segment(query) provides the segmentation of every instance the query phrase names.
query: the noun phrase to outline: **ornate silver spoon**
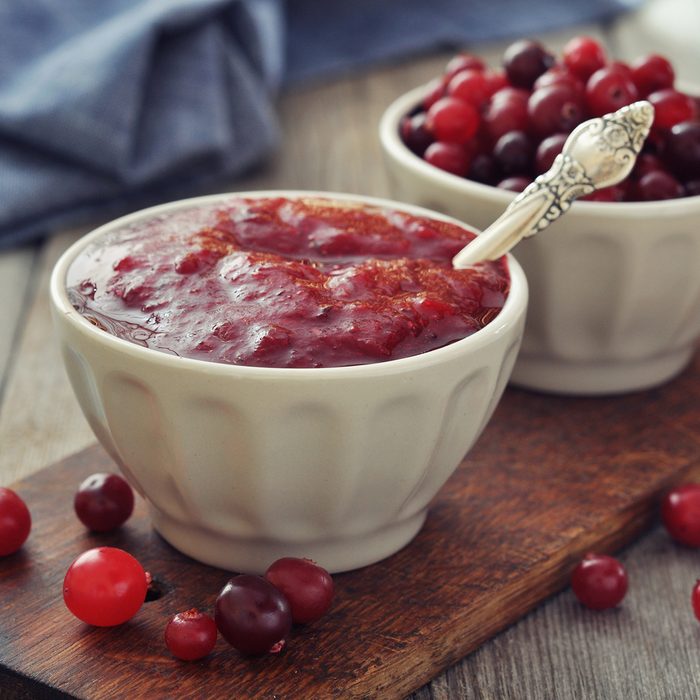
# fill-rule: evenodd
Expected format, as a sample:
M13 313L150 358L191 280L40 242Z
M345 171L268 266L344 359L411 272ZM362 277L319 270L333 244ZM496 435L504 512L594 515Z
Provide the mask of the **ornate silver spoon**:
M611 114L583 122L572 131L550 169L538 177L514 199L501 216L453 258L454 268L463 268L483 260L494 260L506 253L522 239L541 231L567 211L574 199L622 181L631 171L652 124L654 113L653 105L646 101L638 101Z

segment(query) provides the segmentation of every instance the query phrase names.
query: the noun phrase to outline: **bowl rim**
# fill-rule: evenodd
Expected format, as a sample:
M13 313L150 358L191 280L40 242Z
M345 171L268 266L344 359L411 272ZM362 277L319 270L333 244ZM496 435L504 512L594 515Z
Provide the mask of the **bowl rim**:
M454 193L478 195L505 208L518 194L464 178L442 170L427 163L407 148L401 140L399 134L399 124L401 117L413 110L419 104L427 85L422 85L412 89L396 98L385 110L379 122L379 138L386 154L415 175L426 179L430 179ZM677 214L681 207L700 211L700 195L673 199L642 202L621 202L611 203L577 200L572 203L570 213L604 215L614 218L625 218L638 211L640 215L648 216L652 213L661 217L671 212Z
M338 367L310 368L264 367L230 364L179 356L139 345L118 337L98 328L77 312L69 301L65 282L69 266L85 248L103 236L118 228L157 216L196 206L214 205L235 198L322 198L390 209L444 221L478 231L465 222L429 209L384 198L355 194L308 190L256 190L236 192L225 192L177 200L142 209L110 221L83 235L63 252L53 267L49 285L50 301L54 315L73 330L99 345L131 357L136 361L203 373L210 376L236 376L252 378L282 378L305 379L311 374L325 379L383 375L409 372L443 362L486 346L511 329L525 313L528 299L528 286L524 272L513 256L507 255L507 266L510 278L510 289L504 305L498 315L483 328L473 334L442 347L416 355L386 361Z

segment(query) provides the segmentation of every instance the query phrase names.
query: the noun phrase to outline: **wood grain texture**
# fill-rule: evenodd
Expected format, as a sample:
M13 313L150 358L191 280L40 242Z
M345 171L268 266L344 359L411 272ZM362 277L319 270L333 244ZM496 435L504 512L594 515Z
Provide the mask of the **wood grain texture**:
M566 399L509 389L480 441L435 500L423 530L409 546L381 563L336 577L337 597L331 613L317 624L297 630L283 655L246 660L220 642L213 656L198 664L183 664L168 657L161 638L169 614L195 606L208 610L229 574L182 557L150 529L143 504L123 531L105 536L87 534L71 512L75 484L89 474L112 466L98 446L78 454L16 485L36 518L32 538L20 554L0 561L0 619L14 621L0 628L0 668L76 697L95 699L114 697L115 691L133 697L198 697L205 683L208 697L266 698L400 698L416 689L567 584L570 571L585 550L612 551L629 541L650 523L659 495L673 483L700 474L700 434L685 431L683 418L696 415L700 394L700 357L686 373L662 389L614 399ZM136 555L166 591L160 600L149 602L131 622L114 629L91 629L71 618L60 599L61 581L70 561L84 549L100 544L121 546ZM582 629L606 618L578 609ZM90 663L100 674L84 671Z

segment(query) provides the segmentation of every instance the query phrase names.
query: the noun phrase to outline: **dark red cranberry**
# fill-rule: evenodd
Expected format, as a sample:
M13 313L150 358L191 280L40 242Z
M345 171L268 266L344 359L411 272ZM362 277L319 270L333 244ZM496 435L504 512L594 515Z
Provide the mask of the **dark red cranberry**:
M685 194L687 196L700 196L700 178L695 180L691 180L686 182L684 186Z
M409 149L417 155L422 156L427 148L433 141L433 136L426 126L426 112L420 112L411 116L405 116L401 119L399 128L402 140Z
M478 111L470 104L453 97L444 97L433 104L427 113L426 126L434 135L436 140L454 143L465 144L473 138L479 127L480 119Z
M534 146L530 137L524 131L513 131L505 134L497 140L493 150L493 155L503 174L508 176L525 174L531 171L534 152Z
M329 610L334 594L334 585L330 574L316 563L308 559L287 557L276 560L266 571L265 578L277 588L286 598L290 605L293 622L300 624L311 623L321 618Z
M586 100L589 112L592 116L599 116L616 111L622 107L630 104L638 98L636 86L623 72L613 67L604 67L595 72L589 79L586 85Z
M614 185L609 187L596 190L589 194L581 197L582 200L598 202L606 202L606 203L623 201L625 197L625 188L619 185Z
M628 588L628 577L622 564L613 557L589 553L583 559L576 567L572 573L571 584L574 594L582 604L591 609L600 610L608 609L616 606L623 600Z
M467 174L468 178L475 181L491 185L495 184L499 177L499 170L493 155L486 153L478 153L473 158Z
M694 119L696 112L696 106L694 101L691 97L672 88L667 88L651 93L647 98L654 107L655 111L653 125L654 128L662 130L669 129L677 124Z
M469 170L471 159L471 151L462 144L450 143L438 141L429 145L423 156L426 162L447 172L460 176L465 176Z
M519 40L510 45L505 51L503 63L509 81L514 86L531 89L534 81L554 63L554 57L538 42L530 40Z
M80 485L74 497L74 507L76 514L83 524L91 530L97 532L108 532L121 526L131 516L134 506L134 495L131 487L122 476L114 473L96 473L86 478Z
M504 70L484 70L484 76L486 84L486 89L488 96L492 96L495 93L503 88L508 86L508 80Z
M531 180L530 178L523 176L513 176L501 180L497 185L498 188L515 192L521 192L530 184Z
M632 177L638 179L650 171L666 169L661 159L657 156L651 153L642 152L637 158L632 174Z
M652 54L647 56L639 58L633 63L631 68L633 80L641 97L645 97L650 94L659 90L673 87L675 76L674 70L671 63L664 57L656 54Z
M472 54L464 52L456 55L447 63L445 70L445 77L448 81L458 73L466 69L483 70L485 69L485 64L480 58Z
M681 197L685 194L682 185L670 174L661 170L657 170L648 172L640 178L635 187L635 193L638 199L642 201L650 201L670 199Z
M661 509L661 516L663 524L672 538L678 542L687 546L695 548L700 547L700 483L687 483L678 486L669 491L662 500Z
M471 104L478 109L482 107L490 95L486 78L483 72L472 69L466 69L456 74L450 81L447 88L448 94Z
M590 76L597 70L603 67L606 63L606 55L604 50L600 43L590 37L580 36L572 39L564 46L563 53L563 60L568 69L582 80L587 81Z
M700 178L700 122L694 121L686 121L673 126L667 136L664 157L672 171L685 179L691 179Z
M528 101L528 113L533 130L541 137L560 132L569 132L585 118L585 110L582 97L574 89L562 84L542 88L533 92Z
M569 134L559 133L547 137L541 141L537 148L535 156L535 172L539 174L543 173L550 169L555 159L561 152Z
M31 529L31 516L29 510L24 501L16 492L8 488L0 487L0 557L12 554L20 549L28 537Z
M511 88L504 88L494 94L484 111L483 120L485 130L493 142L510 131L528 131L529 125L527 94L525 91L515 90Z

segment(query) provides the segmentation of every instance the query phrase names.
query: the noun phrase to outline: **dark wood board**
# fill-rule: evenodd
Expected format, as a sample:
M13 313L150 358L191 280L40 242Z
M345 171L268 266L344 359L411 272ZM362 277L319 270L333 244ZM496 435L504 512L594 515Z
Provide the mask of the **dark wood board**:
M637 536L654 519L659 495L675 482L700 477L700 356L672 383L655 390L609 398L565 398L509 389L480 440L434 502L424 529L408 547L381 563L335 577L337 593L332 611L318 623L295 630L283 654L250 659L241 656L220 639L209 658L192 664L171 659L163 644L163 631L170 614L196 606L211 612L215 597L230 575L182 556L151 530L142 502L131 519L117 534L96 535L86 532L72 513L72 497L77 484L91 472L115 469L101 447L93 446L14 485L29 505L35 523L29 540L18 554L0 560L0 688L2 697L157 698L400 698L414 690L564 586L576 561L586 550L613 551ZM162 596L145 604L133 620L115 629L91 628L74 619L62 604L61 583L68 565L82 550L99 545L120 546L135 554L160 584Z

